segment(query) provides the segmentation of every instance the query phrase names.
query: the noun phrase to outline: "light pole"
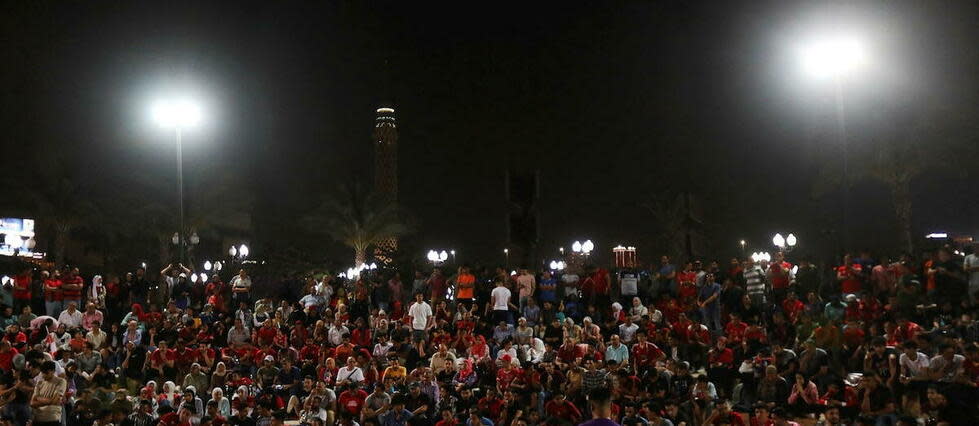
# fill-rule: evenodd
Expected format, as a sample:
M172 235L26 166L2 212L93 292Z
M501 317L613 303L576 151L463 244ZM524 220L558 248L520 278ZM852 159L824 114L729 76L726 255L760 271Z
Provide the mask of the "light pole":
M854 38L836 36L831 38L816 40L809 43L801 50L800 57L803 68L809 73L811 78L818 80L832 79L835 93L836 115L838 136L842 151L842 183L843 187L842 204L842 230L844 246L848 246L849 234L849 181L848 146L844 94L844 86L846 78L864 66L866 62L866 54L862 42Z
M505 266L508 270L509 266L509 249L507 248L506 247L503 251L505 255Z
M455 250L451 250L450 253L453 259L453 263L457 265L456 252Z
M772 241L774 246L775 246L781 251L788 252L792 251L798 242L797 238L794 234L790 233L787 237L783 237L780 233L776 233L773 237Z
M186 230L184 226L184 206L182 160L182 132L184 128L190 128L196 126L201 120L202 116L200 107L194 102L188 99L181 99L177 100L160 100L153 104L151 112L153 119L159 126L173 130L175 139L176 150L179 210L179 254L180 264L185 262L186 241L185 240Z
M742 239L743 240L740 240L741 253L743 257L745 254L746 244L746 240Z

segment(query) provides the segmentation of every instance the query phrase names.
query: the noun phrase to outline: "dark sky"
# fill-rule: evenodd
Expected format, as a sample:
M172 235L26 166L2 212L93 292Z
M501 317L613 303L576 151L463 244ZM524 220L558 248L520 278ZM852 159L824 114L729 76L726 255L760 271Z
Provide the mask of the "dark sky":
M401 199L420 224L413 246L459 248L460 253L502 257L504 221L503 176L506 168L541 170L544 246L552 250L575 239L592 238L603 252L619 242L650 249L655 225L639 204L653 195L688 190L698 193L707 214L721 219L709 229L714 253L729 254L741 237L761 245L775 230L794 231L806 242L835 217L836 201L810 199L812 180L827 149L837 143L831 91L803 79L792 57L793 45L815 31L858 28L873 43L875 64L846 88L852 144L860 144L862 120L927 97L955 111L974 109L979 103L978 7L975 2L749 2L526 2L486 6L408 2L9 2L2 17L2 79L3 169L44 166L24 161L37 151L64 150L93 182L173 176L173 151L165 136L146 122L146 103L157 93L173 87L191 88L210 104L208 126L186 135L187 180L232 169L243 175L240 184L254 193L256 227L296 219L322 194L352 177L371 182L373 110L383 102L394 103L400 132ZM957 177L930 176L916 184L916 228L975 232L976 207L976 188ZM854 188L853 211L860 241L870 245L892 243L893 221L886 190L863 183Z

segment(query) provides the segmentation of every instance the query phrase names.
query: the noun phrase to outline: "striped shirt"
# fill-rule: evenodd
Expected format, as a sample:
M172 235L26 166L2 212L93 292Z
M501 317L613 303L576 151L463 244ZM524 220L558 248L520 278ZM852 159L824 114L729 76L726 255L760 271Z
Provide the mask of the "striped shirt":
M765 272L757 265L744 270L743 274L746 284L746 290L749 295L757 295L765 293Z

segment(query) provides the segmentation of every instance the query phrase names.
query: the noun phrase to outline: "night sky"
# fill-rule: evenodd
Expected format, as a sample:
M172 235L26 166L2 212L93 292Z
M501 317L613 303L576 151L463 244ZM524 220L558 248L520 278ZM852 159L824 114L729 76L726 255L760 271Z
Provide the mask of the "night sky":
M240 186L253 194L256 238L298 231L287 227L339 183L355 179L371 184L373 110L386 101L395 107L400 135L400 199L419 226L409 246L458 248L462 260L503 261L505 205L503 175L506 169L541 170L542 245L552 252L576 239L593 238L602 254L618 243L637 245L645 261L654 258L656 224L640 204L652 196L683 191L695 192L709 218L710 254L732 255L742 237L761 247L775 231L795 232L804 244L832 225L840 210L835 195L812 199L812 179L837 142L832 91L803 78L794 59L792 47L807 35L824 28L859 28L873 44L875 64L848 84L846 92L850 144L857 147L893 110L930 100L958 114L979 106L979 25L979 3L962 1L898 2L749 2L522 2L489 7L433 2L214 2L8 2L1 16L3 65L0 80L5 172L44 166L55 150L63 152L88 183L105 188L130 179L171 180L175 153L166 134L147 123L147 103L169 87L191 88L208 103L208 125L185 135L185 172L190 186L231 169L241 175ZM976 233L978 187L956 173L928 175L915 185L915 230ZM880 184L862 183L853 188L852 208L856 244L880 248L897 242L888 193Z

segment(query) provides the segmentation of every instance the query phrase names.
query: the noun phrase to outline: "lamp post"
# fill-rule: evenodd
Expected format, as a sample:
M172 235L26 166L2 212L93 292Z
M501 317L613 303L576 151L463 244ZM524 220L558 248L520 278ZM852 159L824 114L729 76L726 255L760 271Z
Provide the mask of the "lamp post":
M745 255L746 245L746 240L742 239L741 241L740 239L740 243L741 253L743 257Z
M797 237L790 233L787 237L783 237L780 233L776 233L773 237L772 241L774 246L778 248L781 251L788 252L792 251L798 242Z
M151 113L154 120L159 126L173 130L176 148L177 172L177 188L179 204L179 234L181 238L178 238L180 264L185 262L186 241L182 238L186 231L184 224L183 168L182 163L182 133L184 129L196 126L201 120L202 116L200 106L188 99L180 99L178 100L160 100L153 104Z
M450 251L450 253L453 259L453 263L456 264L457 264L456 252L454 249Z
M505 247L503 251L505 255L505 267L508 268L509 268L509 249Z
M427 254L427 258L433 265L433 267L437 265L446 261L448 257L448 253L444 250L440 252L436 250L430 250Z
M846 128L846 120L844 96L844 87L847 78L866 64L866 55L864 47L861 41L851 37L834 36L830 38L812 41L805 46L800 52L800 58L802 66L812 79L819 80L831 79L835 93L836 115L838 137L842 151L842 183L843 187L842 214L843 244L847 247L849 236L849 183L848 144Z

